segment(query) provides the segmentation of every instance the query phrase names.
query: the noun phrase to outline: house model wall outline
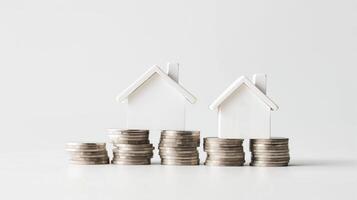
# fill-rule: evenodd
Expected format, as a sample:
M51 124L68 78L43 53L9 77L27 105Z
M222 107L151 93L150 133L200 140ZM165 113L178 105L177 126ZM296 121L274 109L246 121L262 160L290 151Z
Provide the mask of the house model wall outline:
M264 74L255 74L253 77L253 82L244 76L241 77L236 80L225 90L218 97L210 106L210 110L217 110L218 114L218 136L224 138L243 138L247 139L252 138L271 138L271 111L275 111L278 110L278 106L266 94L266 90L267 76Z
M127 128L134 129L139 129L162 130L168 129L175 130L185 130L185 106L186 102L193 104L197 101L197 98L180 84L179 83L179 65L176 63L169 63L167 67L167 74L161 68L156 65L150 68L121 93L117 97L117 101L125 103L127 107Z

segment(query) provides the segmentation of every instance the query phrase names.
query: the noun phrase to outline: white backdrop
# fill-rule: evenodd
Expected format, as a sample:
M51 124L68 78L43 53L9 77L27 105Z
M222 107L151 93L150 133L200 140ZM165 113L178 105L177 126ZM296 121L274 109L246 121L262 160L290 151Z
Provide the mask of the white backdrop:
M281 109L273 114L272 135L291 138L292 159L309 157L329 159L338 157L349 158L357 155L357 103L357 86L355 82L357 61L357 2L353 0L334 1L330 0L252 0L248 1L184 0L119 1L105 0L100 1L86 0L35 0L31 1L1 0L0 6L0 131L2 135L1 154L19 155L51 153L64 154L64 142L78 139L106 141L105 128L125 126L124 106L115 101L115 96L154 63L164 67L167 62L179 62L181 66L180 82L199 98L197 105L187 107L187 129L202 130L202 136L213 136L217 134L216 114L208 109L209 104L233 81L241 75L250 75L257 72L269 74L268 95L278 103Z

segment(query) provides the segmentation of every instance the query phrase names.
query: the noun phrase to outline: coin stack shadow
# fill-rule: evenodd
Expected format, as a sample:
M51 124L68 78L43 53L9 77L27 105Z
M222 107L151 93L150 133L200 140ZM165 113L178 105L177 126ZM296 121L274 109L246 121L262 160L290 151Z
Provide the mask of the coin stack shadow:
M89 165L109 164L109 159L105 143L88 143L76 142L66 143L66 150L70 155L70 164Z
M271 138L269 139L251 139L250 142L250 150L252 154L251 159L251 161L250 165L252 166L271 167L288 166L290 160L289 149L288 142L289 144L289 139L287 138Z
M207 154L207 156L206 160L204 164L210 166L243 166L245 162L245 154L243 148L243 139L230 139L226 138L208 137L209 138L204 138L204 150Z
M113 155L112 164L125 165L147 165L151 164L151 159L153 156L153 152L154 148L152 144L150 144L149 137L149 130L126 130L112 129L108 129L110 139L114 146L113 151Z
M162 130L161 134L159 146L159 153L161 160L161 165L199 165L199 153L197 149L200 145L200 131L184 131Z

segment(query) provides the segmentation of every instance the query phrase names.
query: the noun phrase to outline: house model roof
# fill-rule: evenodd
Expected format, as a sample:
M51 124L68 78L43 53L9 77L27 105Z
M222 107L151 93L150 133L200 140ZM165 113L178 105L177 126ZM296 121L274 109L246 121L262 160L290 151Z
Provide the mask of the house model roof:
M278 106L268 97L259 89L247 78L244 76L242 76L232 83L216 100L210 105L210 109L213 110L217 109L224 101L232 95L234 91L235 91L239 88L244 84L252 91L257 98L258 98L264 103L272 109L270 110L277 110L278 108Z
M183 96L192 104L196 102L197 98L177 82L175 81L171 78L157 66L153 66L142 75L132 84L127 88L120 94L117 97L117 101L123 102L137 89L154 75L156 74L160 76L160 78L175 89Z

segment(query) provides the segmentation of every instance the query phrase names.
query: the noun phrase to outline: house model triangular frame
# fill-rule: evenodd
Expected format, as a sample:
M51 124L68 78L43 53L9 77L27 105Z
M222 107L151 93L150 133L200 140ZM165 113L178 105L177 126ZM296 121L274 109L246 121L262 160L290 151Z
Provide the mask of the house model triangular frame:
M271 116L270 112L273 111L278 110L278 106L265 94L266 86L266 74L257 74L253 76L253 82L248 79L247 77L243 76L234 81L210 106L210 110L217 110L218 114L218 136L224 138L271 138Z
M117 96L117 101L127 104L127 128L135 128L155 130L172 129L176 129L185 130L185 105L187 101L193 105L197 100L196 97L181 85L179 84L178 75L178 64L173 63L169 63L167 73L164 72L160 67L156 66L151 67L127 88Z

